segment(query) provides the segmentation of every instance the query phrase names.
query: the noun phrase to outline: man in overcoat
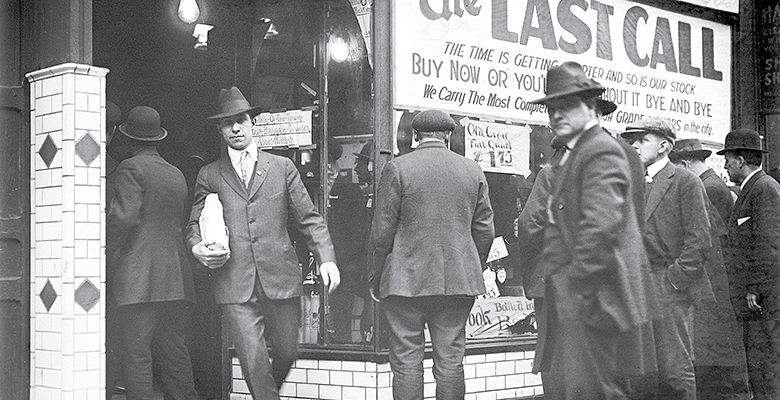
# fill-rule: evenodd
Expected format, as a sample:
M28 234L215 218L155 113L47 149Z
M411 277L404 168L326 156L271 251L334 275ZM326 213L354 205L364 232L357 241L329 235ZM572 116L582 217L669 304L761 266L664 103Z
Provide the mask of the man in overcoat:
M340 279L332 243L325 222L316 210L295 166L291 160L259 150L252 135L252 116L259 111L250 105L238 88L220 90L217 114L208 118L217 122L217 128L228 148L219 159L203 167L197 177L193 205L186 231L186 241L195 257L204 265L213 269L215 301L222 306L245 378L254 399L279 399L278 391L297 355L298 331L300 320L300 297L302 293L302 277L296 252L288 235L288 220L292 221L319 263L323 282L331 291L337 287ZM223 205L223 215L229 234L229 250L224 250L202 239L199 219L208 193L217 193ZM266 338L271 338L273 364L269 360Z
M436 399L463 399L465 392L463 361L465 353L465 326L476 295L486 292L482 272L494 236L493 213L488 195L488 183L478 164L449 150L446 144L456 124L450 116L438 110L425 110L413 118L412 126L420 145L412 152L398 157L386 164L381 175L369 243L369 255L372 266L369 282L372 295L381 302L390 332L390 364L393 375L393 398L398 400L423 398L423 362L425 347L424 325L428 326L433 350L433 373L436 383Z
M548 326L545 349L541 357L543 370L554 371L559 383L551 393L545 393L545 399L627 399L619 367L619 342L622 335L637 328L647 318L641 267L642 243L633 199L632 172L626 153L619 143L599 126L597 98L605 89L599 84L586 76L581 66L573 62L567 62L548 70L546 96L536 101L547 106L552 132L561 139L568 150L561 158L550 192L546 209L547 216L542 263Z
M695 175L669 162L668 155L673 148L676 135L673 128L663 120L656 118L648 118L628 126L622 135L638 152L647 169L646 187L645 223L643 237L653 277L653 292L649 294L654 303L653 328L658 366L658 397L666 399L696 399L696 387L693 360L693 303L695 299L713 296L705 270L705 254L711 251L711 238L707 199L703 184Z
M713 301L699 301L694 306L694 365L696 376L697 395L698 399L729 400L744 399L748 398L748 392L745 355L742 343L742 328L736 319L731 303L729 287L729 278L724 263L723 250L727 244L727 234L725 222L729 217L733 203L731 192L723 181L704 161L710 156L711 150L703 149L699 139L682 139L675 142L674 149L669 155L670 161L698 176L702 180L709 203L709 213L712 230L712 251L705 254L706 268L715 297Z
M160 116L153 108L141 106L130 110L126 122L118 127L118 131L128 139L127 151L130 157L120 162L114 173L113 194L107 217L107 265L111 268L107 285L116 309L115 319L119 324L118 333L122 336L124 347L124 364L123 368L127 399L153 399L152 358L160 364L162 388L167 399L199 399L194 388L191 360L185 342L188 321L189 305L195 301L192 272L182 240L182 228L186 220L187 187L182 173L162 158L157 150L157 144L167 136L166 130L160 127Z
M726 136L724 149L717 153L725 156L725 167L732 181L742 187L727 223L729 242L729 269L735 271L737 279L732 285L732 303L743 320L748 373L751 386L757 400L777 399L780 394L780 211L780 184L761 170L762 156L766 151L762 149L760 136L757 132L747 129L736 129Z

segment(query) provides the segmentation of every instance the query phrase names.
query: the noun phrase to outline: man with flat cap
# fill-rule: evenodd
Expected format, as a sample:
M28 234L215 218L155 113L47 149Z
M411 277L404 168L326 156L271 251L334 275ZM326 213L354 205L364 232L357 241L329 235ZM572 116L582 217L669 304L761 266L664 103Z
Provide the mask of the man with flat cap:
M598 99L604 89L599 83L587 77L579 63L567 62L550 69L547 74L546 96L533 102L547 106L551 129L567 150L559 160L546 205L546 223L540 273L544 282L547 328L540 369L549 372L558 382L545 393L545 399L627 399L623 373L619 370L620 344L628 332L633 332L645 321L646 311L643 281L641 275L643 252L633 196L632 171L627 153L619 143L599 126L600 107Z
M153 361L160 366L162 387L166 398L198 400L198 396L194 388L191 360L185 342L190 306L195 301L192 272L182 240L182 228L186 219L187 186L183 174L159 155L156 145L167 136L166 130L160 127L160 115L151 107L139 106L130 110L126 122L118 127L118 131L127 139L126 149L129 157L120 162L114 173L114 193L107 216L107 263L109 267L107 285L116 309L114 313L124 345L124 381L127 399L140 400L154 398L152 372Z
M732 286L732 304L743 320L744 335L749 381L757 400L777 399L780 394L780 211L780 184L761 170L763 152L759 133L748 129L737 129L727 134L724 147L718 154L725 155L725 167L732 181L742 187L727 223L729 242L728 268L736 273L737 279Z
M657 389L659 398L696 400L696 386L693 362L693 300L712 296L705 268L705 254L711 251L711 238L709 216L709 206L703 184L694 174L669 162L669 153L673 150L676 133L668 123L658 118L647 118L628 126L622 135L638 152L647 169L645 184L645 222L643 237L653 279L653 290L648 295L653 302L653 329L659 373Z
M278 391L297 355L298 331L300 316L300 297L302 293L302 278L296 253L288 234L288 220L298 230L317 259L323 282L331 292L338 286L340 279L332 243L324 220L316 210L295 166L288 158L272 155L258 149L252 134L252 117L259 109L250 105L238 88L220 90L217 114L207 119L213 120L227 147L219 159L203 167L197 177L192 210L186 232L186 241L196 259L213 270L215 302L222 305L223 315L227 321L246 382L254 399L279 399ZM206 198L209 193L216 193L223 205L223 215L229 234L229 249L225 250L202 238L199 220ZM268 337L272 342L272 364L266 342Z
M393 374L393 398L397 400L423 398L423 362L425 347L424 326L428 327L432 343L436 399L463 399L465 392L463 361L465 353L465 325L476 296L486 292L482 272L494 236L493 213L488 195L488 183L478 164L449 150L446 144L456 124L450 116L438 110L426 110L414 117L412 124L419 146L413 151L388 162L382 171L368 249L372 266L369 280L371 293L376 301L381 301L390 332L390 363Z
M731 192L723 181L704 161L710 156L711 150L703 149L699 139L682 139L675 142L674 149L669 155L669 159L675 164L699 176L704 186L710 206L709 216L712 229L712 251L705 253L705 265L715 297L713 301L699 301L694 306L694 366L696 375L697 397L701 399L745 399L748 395L744 348L742 344L742 327L737 321L731 305L729 286L729 278L724 263L723 250L727 245L727 232L725 222L729 217L733 203Z

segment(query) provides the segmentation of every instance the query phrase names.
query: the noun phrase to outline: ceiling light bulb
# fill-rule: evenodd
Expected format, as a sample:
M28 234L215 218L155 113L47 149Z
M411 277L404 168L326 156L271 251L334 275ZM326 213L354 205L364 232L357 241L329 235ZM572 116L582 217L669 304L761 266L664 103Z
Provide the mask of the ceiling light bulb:
M196 0L181 0L179 5L178 12L178 16L180 20L188 24L195 22L199 18L200 12Z

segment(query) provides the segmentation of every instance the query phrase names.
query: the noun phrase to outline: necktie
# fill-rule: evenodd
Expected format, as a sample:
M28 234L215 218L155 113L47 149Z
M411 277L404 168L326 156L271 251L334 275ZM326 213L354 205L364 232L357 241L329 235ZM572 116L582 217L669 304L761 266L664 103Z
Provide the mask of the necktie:
M251 177L253 164L252 166L252 160L250 156L248 151L244 150L241 154L240 161L241 173L241 177L246 187L248 187Z
M648 174L646 170L645 172L645 200L647 201L650 192L652 187L653 179Z

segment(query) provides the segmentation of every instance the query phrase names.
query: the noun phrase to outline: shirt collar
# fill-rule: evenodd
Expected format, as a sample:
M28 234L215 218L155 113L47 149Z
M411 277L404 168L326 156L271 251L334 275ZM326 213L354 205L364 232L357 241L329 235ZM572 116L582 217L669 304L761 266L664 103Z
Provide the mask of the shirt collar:
M669 161L668 156L664 156L647 167L646 172L647 170L647 175L652 178L661 170L667 165Z
M743 181L740 187L740 190L744 189L744 187L749 180L756 174L760 171L761 171L761 168L757 168L748 175Z
M590 121L584 126L584 127L582 131L578 134L577 134L565 144L567 149L571 150L576 145L583 133L587 131L597 125L599 121L595 119Z
M241 150L237 150L232 148L228 146L228 154L231 162L234 166L240 164L241 155L244 151L248 151L250 159L254 162L258 161L257 160L257 146L255 141L251 140L249 144L245 149Z

